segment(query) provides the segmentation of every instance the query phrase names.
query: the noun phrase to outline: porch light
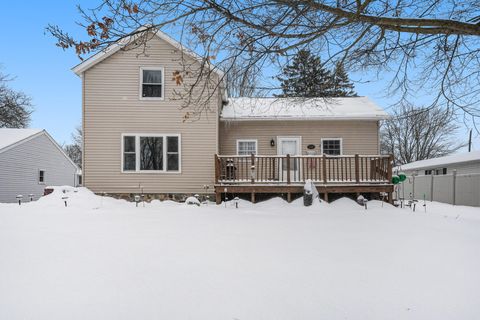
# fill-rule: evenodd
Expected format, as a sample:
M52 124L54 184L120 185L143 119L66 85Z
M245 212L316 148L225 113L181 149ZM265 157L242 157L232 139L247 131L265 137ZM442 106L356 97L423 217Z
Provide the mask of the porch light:
M270 141L270 146L273 147L275 146L275 140L272 138Z
M18 202L19 205L21 205L21 202L23 198L23 195L17 195L16 198Z

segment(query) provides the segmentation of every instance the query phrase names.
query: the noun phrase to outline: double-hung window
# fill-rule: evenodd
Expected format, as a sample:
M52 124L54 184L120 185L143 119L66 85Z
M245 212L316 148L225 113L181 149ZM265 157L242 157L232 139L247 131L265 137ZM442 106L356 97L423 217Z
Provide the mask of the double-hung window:
M154 171L161 172L179 172L181 159L180 154L180 135L162 135L154 134L150 135L146 134L136 135L125 134L122 138L122 148L123 156L122 170L125 172L150 172Z
M240 140L237 140L237 155L239 155L248 156L252 154L256 155L257 153L257 140L251 139L244 139Z
M136 137L134 136L124 136L123 139L123 170L128 171L135 171L136 169Z
M43 170L39 170L38 173L39 173L38 178L38 183L40 184L44 184L45 182L45 171Z
M163 68L144 67L140 69L141 99L163 99L164 93L164 79Z
M342 153L342 140L338 138L326 138L328 139L323 139L321 140L322 154L331 155L341 155Z

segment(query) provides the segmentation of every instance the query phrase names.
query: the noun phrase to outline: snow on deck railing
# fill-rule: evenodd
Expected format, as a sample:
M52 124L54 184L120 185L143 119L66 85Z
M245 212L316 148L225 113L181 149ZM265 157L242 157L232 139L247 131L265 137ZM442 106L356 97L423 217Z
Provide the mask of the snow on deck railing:
M393 157L389 155L341 155L337 156L331 155L255 155L245 156L235 155L215 155L215 183L229 184L256 183L281 184L302 183L309 179L317 183L366 183L370 184L381 183L390 183L392 175L392 167Z

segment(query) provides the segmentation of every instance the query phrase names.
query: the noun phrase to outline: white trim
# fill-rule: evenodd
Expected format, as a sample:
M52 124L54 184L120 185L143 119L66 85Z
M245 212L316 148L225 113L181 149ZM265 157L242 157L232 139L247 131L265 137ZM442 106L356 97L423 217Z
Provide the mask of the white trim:
M74 163L72 159L67 155L63 149L48 133L45 129L42 129L42 130L36 133L32 134L32 135L21 140L11 144L1 149L0 148L0 153L2 153L15 147L26 142L31 140L44 134L61 153L76 169L77 170L79 170L78 166Z
M181 134L175 133L171 134L167 133L126 133L122 133L120 142L121 146L121 155L120 153L121 161L121 173L132 174L138 173L143 174L182 174L182 163ZM163 170L140 170L140 137L164 137L163 154ZM135 136L135 151L136 159L135 163L136 169L134 170L124 170L124 136ZM179 168L175 171L170 170L169 172L167 169L167 144L166 139L168 137L178 137L178 162Z
M328 140L333 140L340 141L340 156L343 155L343 138L321 138L320 148L321 152L321 155L323 155L323 141ZM330 156L334 156L336 155L332 155Z
M87 70L120 50L130 43L130 42L135 40L138 35L134 35L125 38L117 42L98 52L82 62L78 64L71 69L74 73L80 76ZM160 30L155 30L155 36L165 41L177 49L187 54L195 59L199 62L203 64L203 59L201 56L187 48L183 47L183 45ZM206 63L210 70L216 73L222 78L224 77L224 74L216 65ZM132 33L141 31L146 29L150 26L143 26L132 32Z
M276 137L277 149L277 155L281 155L280 151L281 149L281 145L280 141L283 140L294 140L298 141L297 146L297 155L301 155L302 154L301 150L302 142L302 137L300 136L278 136Z
M154 66L141 66L139 69L139 100L154 100L159 101L165 100L165 76L164 67ZM156 71L160 70L162 72L161 87L161 97L144 97L142 96L143 88L143 71L145 70L149 70Z
M287 117L280 117L282 116L274 117L220 117L220 121L226 121L224 122L231 121L239 122L246 121L323 121L327 120L329 121L338 120L336 121L347 120L362 120L367 121L380 120L384 120L389 118L389 116L350 116L346 115L342 116L330 116L326 115L324 116L303 116L293 117L295 116Z
M297 143L297 154L290 156L302 155L302 137L300 136L277 136L276 141L277 139L277 155L282 155L281 152L281 145L282 140L289 141L296 141ZM302 173L301 170L301 166L299 166L295 171L295 166L290 168L290 174L293 179L294 180L298 180ZM280 171L286 172L287 170L283 168L283 161L280 161L279 167Z
M255 142L255 155L258 155L258 140L256 139L237 139L236 142L236 154L239 155L239 143L242 142Z

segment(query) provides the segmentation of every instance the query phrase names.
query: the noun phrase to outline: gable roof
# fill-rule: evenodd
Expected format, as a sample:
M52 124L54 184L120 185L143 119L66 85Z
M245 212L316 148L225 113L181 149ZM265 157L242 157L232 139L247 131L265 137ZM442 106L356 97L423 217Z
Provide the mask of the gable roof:
M79 76L84 72L98 63L109 57L117 52L126 46L131 40L132 36L130 36L117 42L98 52L80 63L71 69L72 71ZM168 35L160 30L155 30L155 36L165 41L174 47L192 57L202 63L204 59L199 55L193 51L185 47L178 41L172 38ZM219 68L212 64L208 64L209 68L216 73L222 78L225 74ZM148 28L148 26L137 28L134 32L142 31Z
M70 163L78 169L77 165L68 156L56 141L50 136L46 130L42 129L27 129L5 128L0 128L0 154L8 150L33 139L41 135L45 135Z
M444 165L448 165L467 162L474 161L480 161L480 151L474 151L472 152L464 153L435 158L424 160L417 161L409 163L404 165L398 166L398 169L405 170L414 170L422 168L435 168Z
M0 152L3 152L5 148L16 144L33 137L37 135L43 131L40 129L20 129L4 128L0 128Z
M254 120L379 120L388 118L388 114L381 108L366 97L324 98L254 98L243 97L239 98L229 98L228 103L223 109L221 113L221 120L228 120L247 121Z

